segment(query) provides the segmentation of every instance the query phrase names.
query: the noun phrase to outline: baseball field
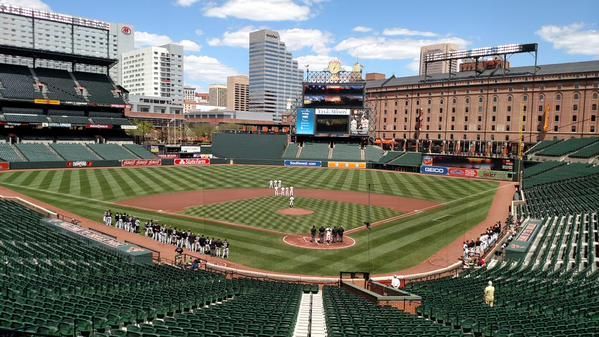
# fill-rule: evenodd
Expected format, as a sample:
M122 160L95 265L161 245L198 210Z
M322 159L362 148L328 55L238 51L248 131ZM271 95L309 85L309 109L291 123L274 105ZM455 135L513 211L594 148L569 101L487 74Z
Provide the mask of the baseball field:
M168 225L213 237L225 238L231 242L231 261L254 268L291 273L334 276L340 271L370 271L374 273L394 272L419 264L485 219L499 185L495 182L457 179L379 171L272 167L268 166L209 166L205 167L175 167L16 171L0 174L0 185L89 219L100 222L104 210L129 213L144 219L152 219ZM285 243L283 238L288 235L307 234L312 224L328 226L342 225L355 241L353 247L337 250L318 250L293 247ZM297 207L310 213L302 216L281 214L288 206L288 197L275 197L267 182L272 179L282 180L284 186L294 186ZM367 221L375 224L369 232L362 224Z

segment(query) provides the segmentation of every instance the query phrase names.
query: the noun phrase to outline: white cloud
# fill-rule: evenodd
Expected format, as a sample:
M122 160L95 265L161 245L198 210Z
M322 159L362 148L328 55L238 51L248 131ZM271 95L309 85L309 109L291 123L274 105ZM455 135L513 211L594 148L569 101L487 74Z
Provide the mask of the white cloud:
M165 35L156 34L147 32L139 31L135 31L135 48L142 48L150 46L157 46L167 44L173 42L171 38Z
M191 52L196 52L200 51L201 47L199 44L191 40L182 40L178 42L176 42L184 47L184 51Z
M312 1L304 5L299 4L292 0L228 0L220 6L208 6L204 12L205 15L210 17L227 18L231 17L256 21L302 21L307 20L310 16Z
M50 6L43 1L41 0L0 0L0 5L8 5L27 8L35 9L45 11L51 11L51 10Z
M200 0L177 0L176 3L179 6L183 7L187 7L191 6Z
M553 47L557 49L563 49L569 54L574 54L599 56L599 31L590 29L586 29L585 25L581 23L576 23L566 26L559 26L551 25L543 26L535 33L543 39L553 44Z
M372 31L372 28L364 26L357 26L352 29L355 32L366 33Z
M201 46L194 41L185 39L180 41L173 41L169 36L140 31L135 31L135 48L142 48L152 46L158 46L171 43L182 45L184 47L184 51L189 52L197 52L201 50Z
M221 83L225 81L227 76L238 74L236 70L228 66L223 64L217 59L212 57L199 55L188 55L184 57L184 71L185 81L189 83Z
M333 42L332 34L315 29L311 29L292 28L293 29L281 30L278 31L281 39L290 51L295 51L307 48L319 54L326 54L329 50L329 44ZM259 29L252 26L247 26L235 31L226 31L221 38L213 38L208 40L209 46L223 46L249 48L249 34L254 31Z
M306 55L295 58L298 62L299 69L305 70L306 65L308 65L311 71L319 71L327 69L328 63L334 58L327 55Z
M383 31L383 35L390 36L413 36L434 37L439 35L433 32L419 31L407 29L405 28L396 27L394 28L388 28Z
M234 47L249 48L249 33L258 29L252 26L247 26L235 31L227 31L224 33L222 38L213 38L208 40L208 44L211 46L225 46Z
M201 29L197 29L193 32L198 36L200 36L204 35L204 31Z
M417 57L413 59L412 60L407 66L407 68L411 71L415 73L418 73L420 68L420 61L419 57Z
M384 37L380 37L370 36L372 37L356 38L352 37L344 40L335 46L335 50L339 52L346 52L352 56L362 59L399 60L413 59L419 57L421 47L427 45L441 43L453 43L458 44L459 48L463 48L470 43L463 39L456 37L451 37L440 39L431 40L401 39L391 39Z

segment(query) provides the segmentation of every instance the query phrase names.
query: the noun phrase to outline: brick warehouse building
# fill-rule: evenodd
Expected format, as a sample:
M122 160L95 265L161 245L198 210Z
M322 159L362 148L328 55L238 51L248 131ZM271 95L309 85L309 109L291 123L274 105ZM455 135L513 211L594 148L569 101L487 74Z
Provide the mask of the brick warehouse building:
M449 74L434 74L425 81L423 76L392 78L368 81L366 89L367 102L376 113L377 138L396 141L396 146L403 147L406 142L408 150L415 150L416 139L425 140L417 143L429 143L438 150L453 151L457 140L476 141L487 144L496 153L500 153L498 144L518 144L520 130L520 117L523 113L525 143L533 143L539 140L565 139L575 137L599 136L597 119L599 100L599 61L539 65L534 75L534 67L516 67L509 69L487 69L478 74L472 71L454 73L449 79ZM419 132L417 132L417 116L421 115Z

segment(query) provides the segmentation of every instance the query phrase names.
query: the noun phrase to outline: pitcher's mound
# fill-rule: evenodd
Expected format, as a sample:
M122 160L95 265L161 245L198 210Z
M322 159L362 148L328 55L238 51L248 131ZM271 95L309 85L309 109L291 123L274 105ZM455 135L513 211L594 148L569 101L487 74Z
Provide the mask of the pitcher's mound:
M302 216L309 215L314 213L314 211L306 209L298 208L284 208L286 209L281 209L277 211L277 213L282 215L297 216Z

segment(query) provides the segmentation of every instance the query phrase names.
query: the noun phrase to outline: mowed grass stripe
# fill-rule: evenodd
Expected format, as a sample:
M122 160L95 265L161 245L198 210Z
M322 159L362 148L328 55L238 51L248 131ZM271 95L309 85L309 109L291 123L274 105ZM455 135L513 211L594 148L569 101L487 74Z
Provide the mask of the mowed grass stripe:
M45 174L41 180L38 187L40 189L51 189L50 186L57 172L58 171L52 170L50 171L45 171Z
M126 194L123 190L122 186L118 182L115 177L113 173L114 169L109 170L99 170L105 181L106 181L107 185L102 186L102 188L111 191L109 192L105 192L112 195L112 198L105 200L117 200L126 196Z
M130 170L122 170L122 173L128 177L130 181L134 182L144 193L149 194L154 194L162 192L171 188L169 186L165 186L167 189L161 188L162 179L158 179L157 181L153 181L145 179L140 175L140 169L132 169Z
M79 170L80 182L80 192L79 192L82 196L91 198L92 194L90 181L89 174L90 170Z
M57 191L60 193L65 194L70 192L71 172L69 171L62 171L63 174L62 174L59 186ZM101 173L102 175L104 170L100 170L100 175ZM108 186L107 184L104 186Z
M114 194L113 187L108 181L106 177L105 172L107 170L99 170L98 174L96 175L98 187L101 191L103 200L110 200L114 199Z

